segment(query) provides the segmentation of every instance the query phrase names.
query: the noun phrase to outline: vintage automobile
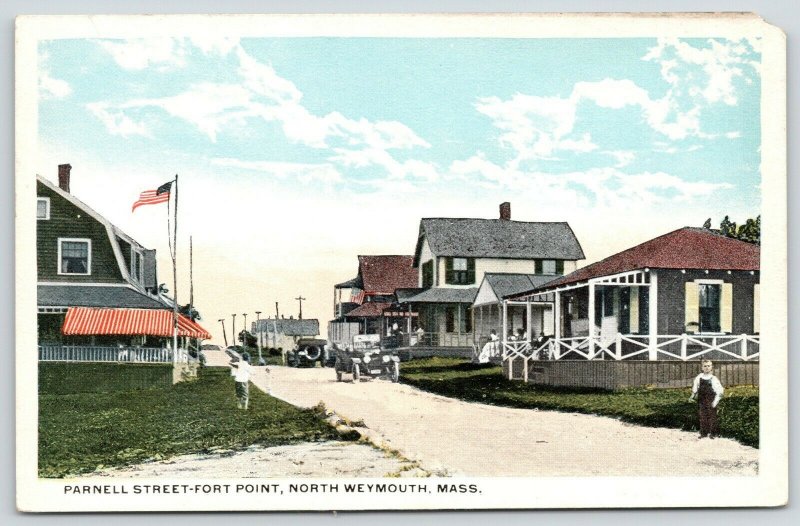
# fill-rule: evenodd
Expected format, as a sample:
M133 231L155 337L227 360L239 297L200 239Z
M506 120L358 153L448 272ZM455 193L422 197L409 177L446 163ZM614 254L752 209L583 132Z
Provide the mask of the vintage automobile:
M328 340L309 338L299 339L294 349L287 353L287 364L291 367L314 367L318 361L322 367L329 367L333 366L335 359L335 355L328 350Z
M336 347L336 353L335 368L337 381L343 381L343 374L351 374L354 382L357 382L363 378L373 378L380 377L387 378L394 382L398 382L400 374L399 357L394 350L389 350L380 348L380 335L358 335L353 337L353 343L351 347L343 349Z

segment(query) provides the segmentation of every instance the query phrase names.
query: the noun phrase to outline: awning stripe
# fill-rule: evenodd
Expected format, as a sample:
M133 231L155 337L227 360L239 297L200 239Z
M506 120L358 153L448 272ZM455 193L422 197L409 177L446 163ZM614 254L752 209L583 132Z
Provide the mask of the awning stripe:
M67 335L145 335L167 337L172 337L173 311L158 309L91 308L85 307L71 307L67 311L62 329L62 334ZM210 339L211 335L199 325L183 315L179 315L178 324L178 335L203 339Z

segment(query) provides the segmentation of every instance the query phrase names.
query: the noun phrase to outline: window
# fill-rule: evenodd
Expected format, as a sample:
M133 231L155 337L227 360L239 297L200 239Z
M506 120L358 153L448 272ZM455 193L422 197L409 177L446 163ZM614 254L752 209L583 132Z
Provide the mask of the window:
M430 260L422 264L422 288L429 288L433 286L433 260Z
M50 220L50 199L47 197L38 197L37 200L37 220Z
M699 329L701 333L710 332L720 332L721 328L720 323L720 310L721 286L717 284L701 284L698 285L699 299Z
M91 271L91 241L87 239L58 238L58 253L59 263L58 274L90 275Z
M449 333L472 333L472 320L467 308L465 308L460 305L447 305L445 313L445 331Z
M446 261L445 284L468 285L475 283L475 262L473 258L447 257Z
M535 262L535 274L556 275L561 275L564 271L564 260L544 259L537 259Z
M131 247L131 259L130 270L131 278L138 282L142 282L143 262L143 258L142 254Z

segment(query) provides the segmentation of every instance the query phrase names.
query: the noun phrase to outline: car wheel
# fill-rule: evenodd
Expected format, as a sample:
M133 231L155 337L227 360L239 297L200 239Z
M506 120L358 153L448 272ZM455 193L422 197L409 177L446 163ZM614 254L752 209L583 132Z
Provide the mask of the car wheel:
M359 364L354 364L353 367L353 381L355 382L359 382L360 380L360 371Z
M305 349L307 357L312 363L320 358L322 353L320 347L312 345L305 346Z
M399 363L397 362L393 362L393 364L390 379L391 377L391 381L395 383L399 382L400 372Z

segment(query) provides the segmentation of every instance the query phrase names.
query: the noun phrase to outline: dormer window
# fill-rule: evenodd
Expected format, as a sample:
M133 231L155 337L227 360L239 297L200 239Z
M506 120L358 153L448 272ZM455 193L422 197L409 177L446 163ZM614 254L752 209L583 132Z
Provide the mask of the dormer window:
M50 199L47 197L37 197L37 220L50 220Z
M58 275L91 275L91 239L58 238Z
M130 274L132 279L140 283L142 282L143 254L132 247L131 248L131 255Z

